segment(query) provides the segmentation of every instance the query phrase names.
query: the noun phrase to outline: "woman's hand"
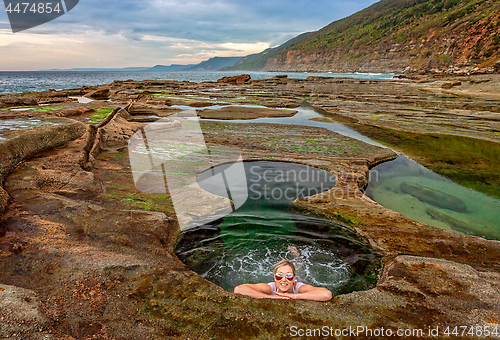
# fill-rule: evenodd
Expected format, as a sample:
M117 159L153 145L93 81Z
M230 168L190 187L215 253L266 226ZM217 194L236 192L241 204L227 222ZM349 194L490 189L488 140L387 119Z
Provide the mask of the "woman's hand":
M332 295L330 291L324 288L319 287L315 287L308 285L304 285L299 288L299 293L297 294L291 293L287 293L275 292L276 296L278 296L284 299L305 300L323 301L327 301L331 299Z
M291 297L285 294L275 292L276 295L272 295L268 296L268 298L275 299L291 299Z
M299 289L299 294L275 292L276 295L272 295L272 288L268 284L262 283L257 284L243 284L238 286L234 289L234 293L249 296L253 298L287 299L302 300L327 301L332 298L332 293L327 289L319 287L314 287L310 285L302 285Z

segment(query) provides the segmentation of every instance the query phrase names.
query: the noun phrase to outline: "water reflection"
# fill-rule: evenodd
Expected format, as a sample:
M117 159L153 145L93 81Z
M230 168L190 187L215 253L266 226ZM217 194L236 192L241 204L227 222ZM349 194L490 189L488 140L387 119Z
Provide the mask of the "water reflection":
M0 134L2 134L10 131L19 130L24 130L44 126L52 126L64 124L56 119L44 118L45 119L26 118L18 118L16 119L0 119Z
M421 223L427 224L448 230L484 237L490 239L500 239L500 201L494 198L459 185L446 178L435 173L404 156L400 156L395 160L381 164L372 169L370 173L371 178L365 194L383 206ZM440 202L432 201L432 196L440 197ZM413 186L414 190L405 190L409 185ZM420 197L419 190L428 197ZM451 197L442 196L442 193Z

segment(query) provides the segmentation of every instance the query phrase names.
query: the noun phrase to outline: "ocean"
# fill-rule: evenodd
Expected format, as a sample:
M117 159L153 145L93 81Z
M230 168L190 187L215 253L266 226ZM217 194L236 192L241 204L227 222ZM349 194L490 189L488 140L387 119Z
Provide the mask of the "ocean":
M286 74L290 78L304 79L310 76L339 77L345 77L359 79L392 79L396 74L350 73L306 73L284 72L248 72L244 71L210 72L136 72L114 71L98 71L94 72L88 71L17 71L10 72L4 71L0 71L0 94L8 94L28 92L37 92L52 89L58 90L79 88L83 86L92 86L111 83L115 80L173 80L197 82L214 81L225 76L232 76L246 73L251 75L251 79L263 79L272 77L281 74Z

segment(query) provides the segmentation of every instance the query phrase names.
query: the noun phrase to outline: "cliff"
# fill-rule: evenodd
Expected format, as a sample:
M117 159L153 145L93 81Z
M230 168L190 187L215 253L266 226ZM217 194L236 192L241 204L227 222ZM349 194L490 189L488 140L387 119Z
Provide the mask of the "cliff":
M265 51L251 58L264 58L259 69L269 71L307 71L408 73L409 72L444 72L449 73L472 72L500 72L500 2L495 0L383 0L346 18L334 22L329 25L290 44L276 48L279 52L273 55Z

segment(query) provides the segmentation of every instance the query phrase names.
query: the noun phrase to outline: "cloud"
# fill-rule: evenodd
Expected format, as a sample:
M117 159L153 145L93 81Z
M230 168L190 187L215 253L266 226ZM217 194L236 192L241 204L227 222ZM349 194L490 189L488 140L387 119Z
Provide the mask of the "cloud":
M0 11L0 69L40 69L49 64L48 60L53 60L52 68L64 68L60 65L72 67L119 67L177 63L182 60L197 62L212 56L237 56L259 52L267 47L279 45L303 32L317 30L335 20L344 17L372 4L376 0L353 0L349 1L329 0L277 0L271 1L219 0L82 0L72 11L53 21L24 32L11 34L5 11ZM23 61L16 63L16 55ZM58 52L57 56L51 49Z

